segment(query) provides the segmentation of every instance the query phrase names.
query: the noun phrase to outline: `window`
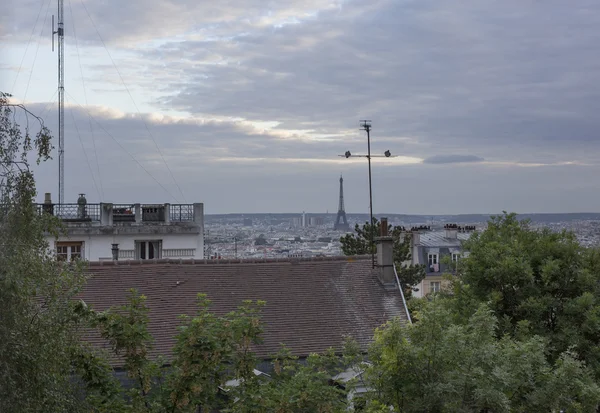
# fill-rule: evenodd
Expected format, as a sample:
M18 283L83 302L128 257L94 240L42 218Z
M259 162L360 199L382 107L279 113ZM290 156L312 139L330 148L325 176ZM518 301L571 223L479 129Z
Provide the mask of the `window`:
M460 253L452 253L452 262L458 262L460 258Z
M162 256L162 240L152 240L150 241L136 241L136 259L144 260L147 259L160 259Z
M435 293L440 292L441 286L441 282L437 281L433 282L430 282L430 291L431 293Z
M56 242L56 254L57 260L62 261L72 261L83 258L83 242Z
M60 261L67 261L68 257L68 247L66 246L61 245L57 246L57 259Z
M428 257L428 261L430 266L434 265L438 263L438 255L436 254L429 254Z
M430 272L437 272L439 271L438 254L436 253L432 253L428 254L428 267Z

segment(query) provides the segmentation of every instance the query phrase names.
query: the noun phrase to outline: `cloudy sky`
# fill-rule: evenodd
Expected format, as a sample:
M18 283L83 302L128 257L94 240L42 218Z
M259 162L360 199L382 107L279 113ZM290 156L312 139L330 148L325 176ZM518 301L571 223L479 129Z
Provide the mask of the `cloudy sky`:
M372 151L380 155L387 149L399 157L373 160L374 212L422 214L520 212L571 212L600 210L600 61L597 51L600 40L600 3L596 0L222 0L218 1L176 0L65 0L65 83L66 201L75 202L78 192L86 193L89 202L204 202L206 213L247 212L334 212L337 208L340 172L345 178L346 211L368 212L368 171L365 158L345 159L336 156L348 150L357 154L366 153L366 135L358 129L359 119L372 119ZM51 130L57 133L57 54L51 50L51 16L56 13L56 0L8 0L0 17L0 88L44 117ZM57 194L57 158L36 169L39 191Z

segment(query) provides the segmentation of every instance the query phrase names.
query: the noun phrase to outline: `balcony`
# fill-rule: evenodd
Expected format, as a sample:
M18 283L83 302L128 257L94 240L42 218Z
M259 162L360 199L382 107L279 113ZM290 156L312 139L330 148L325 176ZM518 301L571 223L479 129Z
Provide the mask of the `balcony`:
M86 204L60 204L45 203L36 205L40 214L45 213L53 215L59 218L64 222L75 223L98 223L102 225L124 224L165 223L176 223L195 222L196 218L203 219L200 217L196 217L195 204L114 204L110 203Z

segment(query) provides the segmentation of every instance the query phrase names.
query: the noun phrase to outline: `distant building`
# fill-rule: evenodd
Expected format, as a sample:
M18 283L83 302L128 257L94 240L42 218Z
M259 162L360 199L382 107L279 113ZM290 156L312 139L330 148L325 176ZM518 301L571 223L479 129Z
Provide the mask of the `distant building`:
M425 265L426 269L426 276L417 287L419 291L413 293L414 297L423 297L430 293L440 291L444 286L443 273L453 273L458 262L465 254L462 249L462 243L470 238L470 237L475 230L475 226L459 226L455 224L447 224L443 230L433 231L421 228L413 228L409 231L411 234L411 263L415 265Z
M314 227L319 226L324 224L324 217L318 217L308 216L303 212L302 216L294 217L290 218L290 225L293 227L304 227L302 228L310 227Z
M253 222L251 218L244 218L243 221L243 226L247 227L251 227L253 226Z
M308 226L315 227L324 225L324 218L322 217L309 217L308 222Z
M47 213L60 218L66 227L66 234L56 238L51 234L45 235L57 259L66 261L81 259L92 261L131 260L153 260L165 258L187 258L204 259L204 216L202 203L186 204L120 204L106 203L88 204L84 194L80 194L77 204L53 204L50 193L45 193L45 203L37 205L40 213Z

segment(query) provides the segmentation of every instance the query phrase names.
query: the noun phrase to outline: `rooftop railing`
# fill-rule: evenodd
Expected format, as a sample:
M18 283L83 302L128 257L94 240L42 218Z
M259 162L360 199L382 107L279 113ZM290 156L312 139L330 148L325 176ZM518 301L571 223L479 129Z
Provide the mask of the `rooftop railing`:
M74 204L37 204L38 210L41 213L48 213L57 217L65 221L76 222L74 221L87 222L101 222L101 213L100 204L88 204L84 205Z
M136 222L135 209L135 204L112 204L112 218L113 222Z
M181 222L194 221L194 208L193 204L172 204L168 207L170 207L170 217L171 221Z
M109 203L89 204L82 205L78 204L45 204L37 204L38 211L41 213L49 213L67 222L100 222L109 225L113 223L143 223L160 222L164 223L177 222L194 222L195 218L194 208L194 204L113 204Z

